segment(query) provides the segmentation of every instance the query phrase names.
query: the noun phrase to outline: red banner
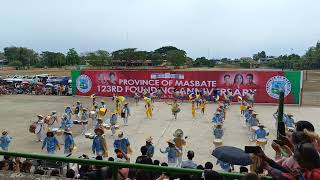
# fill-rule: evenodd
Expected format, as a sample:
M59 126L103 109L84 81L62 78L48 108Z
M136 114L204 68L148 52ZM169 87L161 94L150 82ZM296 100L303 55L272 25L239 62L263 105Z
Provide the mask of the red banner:
M273 93L270 83L272 81L272 86L281 85L281 81L271 80L277 78L282 77L286 79L282 71L162 71L110 71L103 70L99 71L93 70L83 70L77 78L76 87L77 85L76 95L89 96L94 93L98 96L108 96L119 95L132 97L136 91L140 94L146 89L148 93L156 92L158 88L161 88L163 94L162 98L171 98L174 91L176 88L182 94L187 94L191 92L202 92L203 90L207 92L209 96L213 96L214 89L219 89L221 94L228 90L232 90L233 95L243 96L251 90L255 92L255 101L259 103L277 103L278 101ZM295 103L290 89L286 95L285 103Z

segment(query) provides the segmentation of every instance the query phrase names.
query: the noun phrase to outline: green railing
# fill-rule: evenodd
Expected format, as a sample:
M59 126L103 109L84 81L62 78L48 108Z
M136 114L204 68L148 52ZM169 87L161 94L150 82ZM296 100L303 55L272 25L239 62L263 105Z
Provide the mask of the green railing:
M0 155L5 155L15 157L19 157L39 160L56 161L68 163L74 163L81 164L96 165L113 167L113 174L114 180L118 180L118 169L121 168L126 168L141 169L149 171L165 172L169 173L178 174L200 175L204 172L202 170L194 169L178 168L170 167L156 166L152 165L138 164L129 163L117 162L101 160L95 160L83 159L68 157L54 156L50 155L34 154L26 153L10 152L0 151ZM240 179L243 175L244 174L234 173L222 172L218 172L221 176L229 178ZM264 176L260 178L263 179L271 179L271 177Z

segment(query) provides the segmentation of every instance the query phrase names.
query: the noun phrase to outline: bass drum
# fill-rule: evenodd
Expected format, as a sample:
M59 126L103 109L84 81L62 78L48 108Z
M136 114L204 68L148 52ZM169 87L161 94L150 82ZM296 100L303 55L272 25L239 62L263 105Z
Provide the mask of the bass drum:
M41 124L37 124L35 130L35 134L41 133L40 132L42 128L42 125Z
M35 130L37 126L37 123L34 123L30 125L29 128L29 132L31 133L35 133Z

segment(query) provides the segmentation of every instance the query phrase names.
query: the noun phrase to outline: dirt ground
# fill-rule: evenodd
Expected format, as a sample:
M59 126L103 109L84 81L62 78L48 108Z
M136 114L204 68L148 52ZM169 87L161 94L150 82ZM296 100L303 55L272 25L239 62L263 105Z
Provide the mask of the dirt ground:
M163 102L155 102L154 117L150 120L146 119L143 101L136 105L130 102L129 105L131 109L132 115L129 119L129 126L123 126L123 121L119 117L118 122L121 131L124 131L125 136L128 137L134 151L130 158L132 163L139 154L140 146L144 145L146 137L152 136L155 147L155 152L154 159L158 159L162 161L166 161L166 155L159 152L160 148L164 149L167 145L166 141L173 137L172 135L175 130L179 128L183 130L186 136L188 136L185 151L190 150L195 150L195 162L203 164L207 161L217 162L211 155L213 148L213 140L211 119L214 111L217 107L217 104L209 104L204 115L197 112L197 118L192 120L191 113L191 103L181 103L181 111L178 115L178 119L174 120L170 111L170 107ZM39 114L47 115L54 110L58 111L59 119L64 111L64 105L73 105L79 99L86 107L90 107L91 102L91 98L77 97L47 96L17 95L11 96L0 96L0 130L8 130L9 135L13 137L13 140L9 150L33 153L45 153L45 151L41 151L41 143L37 142L35 134L31 134L28 130L30 124L37 119L36 115ZM224 145L230 145L242 148L246 145L255 145L248 141L247 130L244 126L244 120L240 117L239 106L236 104L231 106L227 113L227 117L224 124L224 134L223 139ZM267 127L270 132L268 144L266 150L268 155L273 156L274 154L270 146L272 139L275 139L275 121L272 116L278 106L274 105L257 105L253 108L259 113L259 120ZM318 131L320 130L319 118L320 108L307 106L285 106L285 112L293 113L295 120L307 120L313 123ZM92 140L88 139L80 135L81 127L75 124L72 129L76 144L77 149L73 156L76 157L85 153L93 156L91 149ZM105 135L109 149L109 155L114 156L113 149L113 142L116 137L112 137L110 131L106 131ZM109 107L113 107L110 99L105 98ZM60 143L63 143L62 137L59 137ZM63 154L62 150L57 154ZM93 127L90 123L89 127ZM89 131L93 132L93 128ZM184 160L186 157L184 152Z

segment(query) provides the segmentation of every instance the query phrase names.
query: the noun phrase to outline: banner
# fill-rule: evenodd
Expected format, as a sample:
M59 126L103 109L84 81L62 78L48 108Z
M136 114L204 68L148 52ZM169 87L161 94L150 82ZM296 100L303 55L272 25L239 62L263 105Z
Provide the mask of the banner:
M94 93L98 96L108 96L119 95L132 97L136 91L140 94L145 90L149 93L156 92L159 87L163 93L162 98L172 98L174 91L178 91L182 94L186 95L192 92L201 92L205 91L209 96L213 96L214 90L219 90L221 95L227 91L231 90L234 96L244 96L250 91L255 91L255 102L260 103L278 103L279 94L279 90L283 89L285 92L285 103L290 104L299 104L302 85L302 73L299 71L178 71L152 70L148 71L126 70L83 70L72 72L73 87L76 95L89 96Z

